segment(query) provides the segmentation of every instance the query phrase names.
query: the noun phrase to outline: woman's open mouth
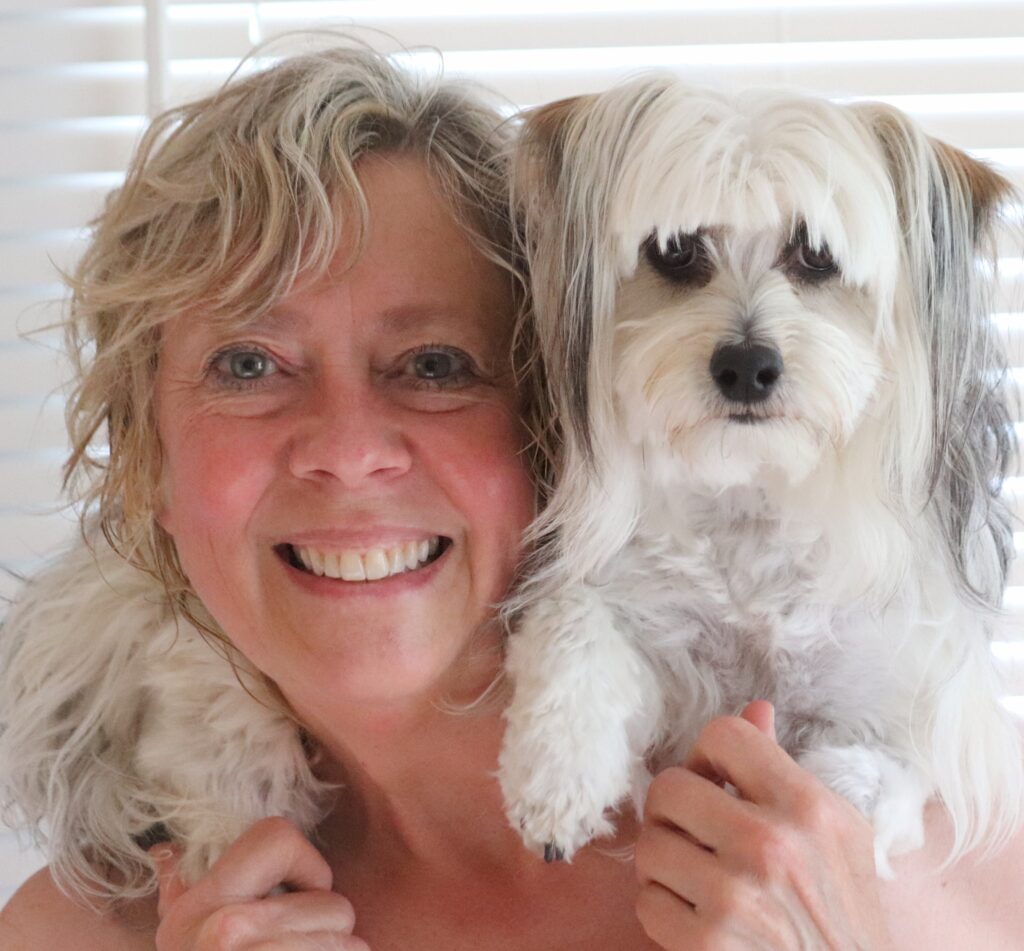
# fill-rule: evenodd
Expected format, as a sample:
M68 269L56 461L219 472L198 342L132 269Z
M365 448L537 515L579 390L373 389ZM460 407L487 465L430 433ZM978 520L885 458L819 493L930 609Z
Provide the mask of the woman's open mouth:
M414 571L437 560L451 544L451 539L444 536L434 536L430 538L373 548L365 551L357 550L327 551L307 546L284 544L275 547L278 554L294 568L316 576L351 582L375 581Z

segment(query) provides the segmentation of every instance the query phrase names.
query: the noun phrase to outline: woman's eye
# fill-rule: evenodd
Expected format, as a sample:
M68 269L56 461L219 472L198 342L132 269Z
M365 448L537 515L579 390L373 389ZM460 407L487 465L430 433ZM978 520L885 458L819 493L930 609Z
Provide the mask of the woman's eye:
M408 364L410 372L418 382L440 386L461 383L474 375L472 362L468 355L456 348L432 346L421 349L410 355Z
M256 383L278 372L278 366L272 358L262 351L250 349L236 349L222 352L213 358L211 365L220 380L226 384L235 386Z
M434 380L447 378L456 370L456 363L451 354L440 351L432 351L418 354L414 358L414 367L416 375L421 378Z

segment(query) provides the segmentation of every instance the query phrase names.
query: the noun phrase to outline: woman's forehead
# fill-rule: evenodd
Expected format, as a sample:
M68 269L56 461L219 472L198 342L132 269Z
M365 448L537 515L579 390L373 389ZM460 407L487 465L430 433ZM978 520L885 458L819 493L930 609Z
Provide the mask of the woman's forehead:
M366 156L359 164L359 178L366 202L365 216L352 214L350 228L342 227L341 241L329 260L298 275L291 288L273 301L259 298L258 290L239 292L237 304L228 309L191 307L183 323L197 329L199 324L216 334L267 331L284 332L301 329L314 316L351 310L380 332L398 335L432 328L474 330L503 339L512 327L514 303L511 277L484 255L458 221L423 162L407 155Z

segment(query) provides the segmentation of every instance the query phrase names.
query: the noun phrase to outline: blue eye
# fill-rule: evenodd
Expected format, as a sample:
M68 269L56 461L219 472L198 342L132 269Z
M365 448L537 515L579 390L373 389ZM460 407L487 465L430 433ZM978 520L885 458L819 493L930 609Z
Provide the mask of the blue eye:
M262 354L254 352L232 353L228 359L231 374L239 379L252 379L264 376L272 365L270 361Z
M423 379L437 380L449 377L456 369L456 362L452 354L442 351L428 351L416 355L413 362L416 375Z
M216 355L211 362L211 368L223 384L230 386L241 386L257 384L278 371L278 366L272 358L262 351L249 348L228 349Z
M469 356L460 350L444 346L430 345L411 354L408 368L418 383L440 386L459 384L474 376L473 364Z

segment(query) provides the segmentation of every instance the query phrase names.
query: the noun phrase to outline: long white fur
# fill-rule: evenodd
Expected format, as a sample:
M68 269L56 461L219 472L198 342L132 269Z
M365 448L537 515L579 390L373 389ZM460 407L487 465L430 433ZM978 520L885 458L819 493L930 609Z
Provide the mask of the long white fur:
M551 846L566 856L611 828L609 813L628 795L641 802L650 769L681 758L706 720L764 696L777 705L780 739L800 760L874 819L878 870L889 875L889 856L921 845L923 803L937 793L954 818L956 854L1005 839L1021 820L1022 754L1017 728L1002 707L989 646L1005 581L1010 527L996 495L1009 450L998 353L987 311L989 284L976 259L992 253L995 202L972 192L973 176L1004 198L1009 188L997 176L931 140L899 113L880 106L845 107L784 93L755 92L733 97L684 87L668 77L644 77L604 94L548 107L527 122L517 179L540 341L565 442L556 450L556 490L533 532L538 555L508 613L514 627L507 664L515 685L499 772L511 821L532 848ZM716 346L750 339L776 346L786 369L767 410L773 418L751 426L732 423L707 367ZM701 288L676 288L642 260L645 241L701 231L715 276ZM802 286L783 273L778 256L801 222L815 248L827 242L843 276L828 283Z
M9 823L38 829L57 881L72 894L129 897L150 893L155 885L154 868L139 843L155 834L174 839L182 848L181 871L186 880L195 880L254 820L283 814L308 832L316 825L326 789L312 774L298 728L263 681L237 651L229 659L213 648L191 624L172 615L163 586L109 549L98 532L91 548L82 541L27 586L4 620L0 645L0 788Z

